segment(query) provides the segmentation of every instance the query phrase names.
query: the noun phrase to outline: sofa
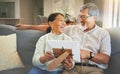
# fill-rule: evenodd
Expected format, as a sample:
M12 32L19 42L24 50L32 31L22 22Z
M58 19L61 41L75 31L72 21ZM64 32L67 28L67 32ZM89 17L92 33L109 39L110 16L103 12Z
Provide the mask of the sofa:
M15 68L6 70L0 71L0 74L27 74L32 67L33 67L32 62L32 57L35 49L35 45L37 41L39 38L40 37L45 34L47 33L41 31L35 30L16 30L16 27L14 26L6 25L2 24L4 25L0 25L0 36L4 35L8 35L14 33L16 33L17 37L17 51L20 57L22 62L23 62L24 67L19 68ZM111 28L109 29L105 29L110 33L111 39L111 44L112 50L111 57L110 59L108 68L104 70L105 74L120 74L120 58L119 60L120 54L120 35L119 31L120 33L120 28Z
M33 65L32 64L32 58L35 48L36 43L40 36L44 35L46 33L36 30L16 30L16 27L9 25L0 25L0 36L3 35L7 35L11 34L16 33L17 37L17 51L20 57L22 62L23 62L24 67L17 68L11 69L0 71L0 74L27 74L30 69L31 69Z

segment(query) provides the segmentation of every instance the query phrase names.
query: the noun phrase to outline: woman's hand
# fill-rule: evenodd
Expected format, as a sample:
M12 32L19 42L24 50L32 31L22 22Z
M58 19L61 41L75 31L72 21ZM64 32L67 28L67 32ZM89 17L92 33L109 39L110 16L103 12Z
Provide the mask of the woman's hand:
M71 57L70 59L66 59L62 62L65 68L68 69L72 69L74 65L73 64L73 59Z
M46 52L44 56L40 57L40 62L43 63L44 63L53 59L54 57L52 53L48 52Z

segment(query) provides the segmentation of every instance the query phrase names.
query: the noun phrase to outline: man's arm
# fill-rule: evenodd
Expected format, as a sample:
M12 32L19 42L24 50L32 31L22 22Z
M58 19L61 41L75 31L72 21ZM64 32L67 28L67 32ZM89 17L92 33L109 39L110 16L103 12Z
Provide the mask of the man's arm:
M103 32L102 36L104 36L100 39L102 39L100 45L101 45L100 48L101 46L100 51L97 52L99 53L94 53L94 57L91 59L90 60L95 62L98 63L105 64L109 62L111 51L111 41L109 33L107 31ZM90 51L86 50L82 50L81 48L81 58L83 59L90 58Z
M90 59L90 60L95 62L98 63L103 63L104 64L109 62L110 55L109 57L108 55L101 53L94 53L94 58ZM82 50L82 48L80 52L81 52L81 59L86 59L90 58L90 51L86 50Z
M107 55L102 53L95 53L95 55L93 59L90 59L93 61L99 63L103 63L107 64L109 61L110 56Z
M48 23L42 23L44 24L36 25L31 25L19 24L16 25L17 29L22 30L31 29L36 30L45 31L46 32L48 27L49 27Z

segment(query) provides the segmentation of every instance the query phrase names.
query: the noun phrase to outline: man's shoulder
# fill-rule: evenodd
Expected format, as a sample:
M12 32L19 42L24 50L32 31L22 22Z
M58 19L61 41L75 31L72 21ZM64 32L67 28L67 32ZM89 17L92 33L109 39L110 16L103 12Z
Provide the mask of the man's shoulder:
M97 26L98 30L105 32L107 32L107 30L105 28Z
M65 29L70 29L71 30L75 29L79 29L79 25L69 25L71 26L66 26Z
M103 35L109 35L109 32L104 28L97 26L96 28L96 32L98 32Z

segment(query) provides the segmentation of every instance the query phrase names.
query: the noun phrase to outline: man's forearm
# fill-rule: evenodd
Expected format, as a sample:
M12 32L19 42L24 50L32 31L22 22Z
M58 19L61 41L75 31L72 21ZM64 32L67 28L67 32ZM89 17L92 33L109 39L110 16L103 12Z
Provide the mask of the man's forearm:
M108 55L100 53L95 53L94 58L91 59L91 61L93 61L97 63L101 63L105 64L109 62L109 58L110 58Z
M29 29L38 30L46 32L48 27L50 26L46 25L29 25L27 28Z

